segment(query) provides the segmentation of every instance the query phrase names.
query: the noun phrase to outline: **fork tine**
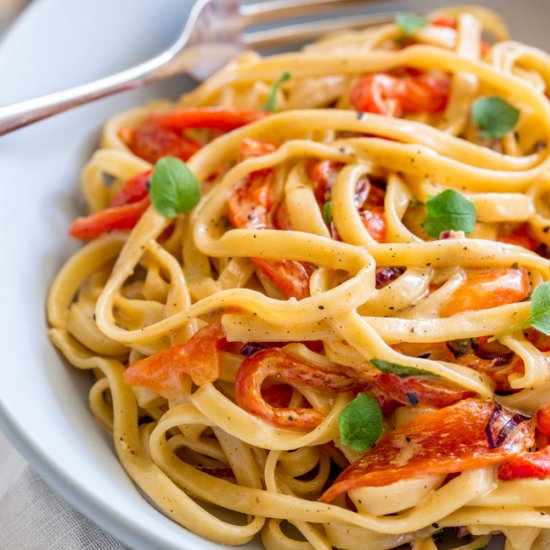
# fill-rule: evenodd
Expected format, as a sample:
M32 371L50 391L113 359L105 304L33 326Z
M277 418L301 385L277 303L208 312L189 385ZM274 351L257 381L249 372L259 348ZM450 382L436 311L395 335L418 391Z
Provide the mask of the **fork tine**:
M379 3L380 0L272 0L265 2L239 6L239 13L245 20L245 25L253 25L277 21L278 20L296 18L331 11L335 11L364 6L370 3Z
M268 30L250 32L243 34L243 42L247 47L259 49L264 49L296 43L301 43L328 33L349 29L365 28L388 23L395 21L395 12L384 12L386 13L371 14L338 18L328 21L319 21L290 25Z

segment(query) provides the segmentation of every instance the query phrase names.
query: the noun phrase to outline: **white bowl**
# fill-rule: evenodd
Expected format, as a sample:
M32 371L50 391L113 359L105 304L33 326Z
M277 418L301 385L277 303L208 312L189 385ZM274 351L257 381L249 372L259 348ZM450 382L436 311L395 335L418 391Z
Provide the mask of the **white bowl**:
M47 339L44 306L47 290L57 270L78 246L66 234L67 227L80 208L79 171L97 144L101 124L112 114L154 97L175 98L192 84L183 76L163 83L86 106L0 139L0 225L2 264L0 271L2 313L0 319L2 377L0 381L0 427L35 469L52 486L80 510L133 549L208 549L223 548L193 535L158 512L139 493L120 466L108 436L89 412L87 401L88 376L67 366ZM132 65L162 50L176 35L192 2L184 0L96 0L87 3L70 0L35 0L0 46L0 105L85 82ZM514 37L550 49L547 25L550 8L546 0L495 0L478 2L498 8L510 23ZM448 3L433 1L385 1L383 8L428 10ZM257 541L247 548L261 548Z

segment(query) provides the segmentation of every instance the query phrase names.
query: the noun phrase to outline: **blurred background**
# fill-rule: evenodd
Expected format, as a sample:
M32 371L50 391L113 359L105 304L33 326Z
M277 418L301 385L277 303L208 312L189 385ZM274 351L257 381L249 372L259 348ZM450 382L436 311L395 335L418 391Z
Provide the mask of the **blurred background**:
M4 33L8 27L11 22L29 2L31 0L0 0L0 42Z

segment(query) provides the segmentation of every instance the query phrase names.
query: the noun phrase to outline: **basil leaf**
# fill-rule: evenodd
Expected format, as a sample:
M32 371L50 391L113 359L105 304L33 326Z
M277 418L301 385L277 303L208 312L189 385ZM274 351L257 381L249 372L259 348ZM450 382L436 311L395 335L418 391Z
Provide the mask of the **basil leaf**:
M509 329L498 334L488 340L489 343L505 336L507 336L520 329L530 326L543 333L550 336L550 280L537 285L531 296L531 309L529 318L525 321L514 326Z
M550 336L550 281L538 284L531 296L531 313L528 321L531 326L537 330L545 334Z
M199 202L201 197L200 184L193 173L184 162L179 159L172 157L164 157L156 162L151 178L150 194L153 206L159 213L168 218L174 217L180 213L188 212L194 208Z
M371 359L370 362L378 369L385 373L394 374L402 378L418 376L428 376L438 378L438 376L428 371L398 364L379 359Z
M331 201L327 201L324 205L323 211L323 215L325 223L329 226L330 226L333 220L332 209L332 205Z
M284 71L278 78L274 83L267 101L264 105L263 109L266 111L274 112L276 109L277 92L283 82L290 80L292 74L288 71Z
M514 128L518 123L520 116L520 111L500 97L496 96L481 98L474 102L472 109L472 116L475 122L480 129L482 136L488 139L494 139L502 137Z
M358 452L363 452L375 444L380 437L382 432L382 413L379 405L376 399L369 395L364 393L360 394L344 408L339 417L339 425L342 442Z
M395 21L398 27L407 35L411 35L429 24L429 20L425 18L416 16L417 15L402 13L398 13L395 18Z
M467 234L471 233L474 228L476 220L476 209L474 204L460 193L452 189L448 189L437 195L428 199L426 204L427 210L427 218L423 225L424 230L432 237L439 238L440 233L446 230L463 231Z

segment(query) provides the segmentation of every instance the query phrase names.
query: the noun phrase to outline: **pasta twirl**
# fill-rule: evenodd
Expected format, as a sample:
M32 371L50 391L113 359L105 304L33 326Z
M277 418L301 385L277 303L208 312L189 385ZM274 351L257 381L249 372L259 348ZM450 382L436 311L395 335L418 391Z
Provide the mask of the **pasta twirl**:
M174 105L161 101L116 116L106 123L100 148L83 169L83 186L90 213L70 226L71 235L90 241L64 265L51 287L47 305L51 339L73 366L94 373L89 406L102 425L113 433L114 447L127 474L168 517L205 538L231 545L245 544L258 535L267 549L387 549L409 544L414 550L434 548L452 534L462 550L484 547L495 532L504 534L509 549L545 548L549 529L550 408L550 338L532 326L533 292L550 279L549 155L550 109L548 98L550 59L545 53L510 40L497 14L475 7L436 11L406 34L403 22L329 37L298 52L263 58L249 51ZM202 200L191 212L167 218L151 205L151 180L164 156L184 160L202 187ZM351 414L361 403L371 411Z

